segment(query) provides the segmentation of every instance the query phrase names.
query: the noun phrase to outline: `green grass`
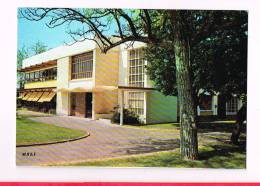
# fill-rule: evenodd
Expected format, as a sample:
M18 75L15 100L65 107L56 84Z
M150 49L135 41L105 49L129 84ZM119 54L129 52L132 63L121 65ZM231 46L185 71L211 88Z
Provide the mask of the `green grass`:
M74 130L66 128L60 127L54 125L37 122L30 120L29 119L25 117L19 116L16 120L16 145L26 145L38 143L47 143L66 140L75 138L80 137L86 134L84 131Z
M160 129L158 130L165 129L179 129L179 123L162 123L158 124L146 124L138 126L128 125L125 126L136 127L146 129Z
M213 147L204 147L206 146L200 148L200 160L193 161L181 160L180 155L178 149L173 152L157 152L152 155L142 156L144 155L139 156L123 158L115 158L107 160L102 160L71 164L66 164L69 166L97 166L120 167L161 167L184 168L234 168L241 169L246 167L246 156L245 152L241 152L241 148L231 146L225 148L221 150L218 150Z

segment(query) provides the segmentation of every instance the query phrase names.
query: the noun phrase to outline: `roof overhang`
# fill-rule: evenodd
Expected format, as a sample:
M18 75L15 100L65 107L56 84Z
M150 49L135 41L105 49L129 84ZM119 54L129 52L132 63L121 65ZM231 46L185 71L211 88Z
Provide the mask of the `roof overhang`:
M26 72L40 69L48 67L56 66L57 64L57 60L51 60L53 61L49 61L34 65L26 67L17 71L21 72Z
M155 90L154 88L138 87L122 86L94 86L96 87L88 88L83 87L67 88L61 88L56 91L61 92L103 92L119 90L124 91L146 91L146 92L150 91Z
M119 91L120 90L129 91L148 91L157 90L155 88L145 87L140 87L126 86L118 86Z

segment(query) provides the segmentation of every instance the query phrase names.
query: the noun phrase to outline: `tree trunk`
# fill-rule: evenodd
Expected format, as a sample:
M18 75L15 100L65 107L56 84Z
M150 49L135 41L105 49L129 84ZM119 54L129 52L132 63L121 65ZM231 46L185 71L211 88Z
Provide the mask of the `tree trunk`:
M237 114L236 124L235 124L231 137L231 142L234 144L238 145L239 143L239 141L238 141L242 128L243 123L246 119L246 108L245 103L240 109Z
M189 49L190 51L189 45L185 31L181 22L182 21L178 11L171 11L172 20L172 24L174 32L174 48L176 64L176 76L178 96L179 101L180 105L180 150L182 159L194 160L198 158L198 140L197 136L196 113L196 109L193 94L190 76L190 68Z

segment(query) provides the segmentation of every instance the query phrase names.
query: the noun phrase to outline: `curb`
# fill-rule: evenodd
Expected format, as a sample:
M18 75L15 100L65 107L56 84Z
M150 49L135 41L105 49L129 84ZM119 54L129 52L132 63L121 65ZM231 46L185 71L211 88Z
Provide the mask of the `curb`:
M86 138L90 136L90 133L87 133L86 135L76 138L66 140L58 141L51 142L41 143L26 144L24 145L16 145L16 147L27 147L40 146L49 145L63 143L75 141Z

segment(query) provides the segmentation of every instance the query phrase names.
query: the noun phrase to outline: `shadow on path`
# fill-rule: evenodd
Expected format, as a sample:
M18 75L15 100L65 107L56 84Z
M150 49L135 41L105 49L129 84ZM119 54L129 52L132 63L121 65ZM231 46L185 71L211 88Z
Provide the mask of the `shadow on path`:
M138 154L156 152L160 151L173 150L179 148L180 142L179 144L179 139L153 139L149 138L141 142L132 141L129 146L122 148L118 151L123 152L124 152L130 155L133 154Z
M235 124L233 123L212 123L208 122L210 123L204 122L206 123L202 122L204 123L198 123L198 132L203 133L217 132L226 133L232 133L232 131L234 127ZM242 132L245 132L246 130L246 124L244 124L242 130Z

